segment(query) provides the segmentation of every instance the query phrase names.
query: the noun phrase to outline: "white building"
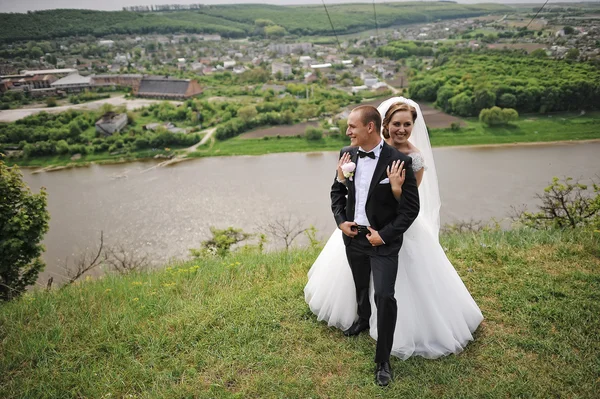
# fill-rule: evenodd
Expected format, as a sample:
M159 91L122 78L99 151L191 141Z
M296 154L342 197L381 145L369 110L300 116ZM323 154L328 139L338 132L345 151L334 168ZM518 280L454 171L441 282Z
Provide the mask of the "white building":
M91 87L91 76L83 76L76 74L71 74L52 83L50 87L60 90L64 90L70 92L76 92L81 91L87 89Z
M299 62L302 64L303 68L308 68L312 62L312 58L309 56L300 56L299 58Z
M67 75L72 74L77 72L77 69L71 68L64 68L62 69L58 69L36 70L22 70L21 73L23 75Z
M376 78L368 78L363 80L365 86L369 87L370 88L374 86L374 85L378 83L378 79Z
M278 43L274 44L269 44L269 50L276 52L280 54L301 53L308 53L312 52L312 43Z
M286 63L277 62L273 62L272 65L272 74L274 75L278 73L279 71L283 75L281 76L286 77L292 74L292 70L290 65Z
M114 46L114 41L112 40L100 40L98 43L99 45L108 47L110 48Z

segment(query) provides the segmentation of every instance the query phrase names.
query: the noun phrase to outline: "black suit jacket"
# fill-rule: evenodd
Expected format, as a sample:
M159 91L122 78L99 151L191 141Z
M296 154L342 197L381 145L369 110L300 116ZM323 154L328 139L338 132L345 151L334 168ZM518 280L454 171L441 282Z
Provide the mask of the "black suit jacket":
M412 167L412 159L398 151L384 142L371 182L365 207L366 214L372 228L378 231L385 244L376 248L379 254L386 255L398 251L402 244L403 234L417 217L420 209L417 183ZM345 221L354 221L355 215L355 182L346 178L346 184L339 183L335 178L331 190L331 205L335 220L338 226ZM402 189L402 194L400 200L396 200L392 192L390 183L379 184L387 177L386 168L396 160L404 161L404 167L406 171L406 177ZM340 157L347 152L351 154L351 160L357 164L357 169L361 167L358 158L358 147L345 147L340 152ZM343 235L345 244L349 245L351 238Z

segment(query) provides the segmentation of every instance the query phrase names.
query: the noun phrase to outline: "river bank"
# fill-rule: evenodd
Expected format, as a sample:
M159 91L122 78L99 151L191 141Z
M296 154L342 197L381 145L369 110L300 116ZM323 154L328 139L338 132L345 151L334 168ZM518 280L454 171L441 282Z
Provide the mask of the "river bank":
M162 270L121 276L112 275L60 289L32 291L19 300L0 306L0 397L49 398L66 396L91 397L187 397L210 398L256 397L310 397L357 398L381 396L382 390L372 382L374 342L367 334L352 340L317 320L305 304L302 291L306 281L306 274L320 250L306 248L261 254L247 250L226 257L171 264ZM463 353L434 360L413 357L406 361L391 358L397 380L385 391L388 397L457 397L468 398L541 397L594 397L598 391L597 371L600 347L599 257L600 233L580 229L565 231L497 231L444 235L440 242L486 318Z

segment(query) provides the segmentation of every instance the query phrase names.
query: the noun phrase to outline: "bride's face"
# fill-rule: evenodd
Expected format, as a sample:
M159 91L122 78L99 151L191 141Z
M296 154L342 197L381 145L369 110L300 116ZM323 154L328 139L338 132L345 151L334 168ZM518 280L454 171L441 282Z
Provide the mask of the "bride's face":
M389 140L389 144L395 147L402 146L406 144L408 140L411 135L414 124L412 117L411 111L397 111L392 117L389 123L388 128L389 133L390 137Z

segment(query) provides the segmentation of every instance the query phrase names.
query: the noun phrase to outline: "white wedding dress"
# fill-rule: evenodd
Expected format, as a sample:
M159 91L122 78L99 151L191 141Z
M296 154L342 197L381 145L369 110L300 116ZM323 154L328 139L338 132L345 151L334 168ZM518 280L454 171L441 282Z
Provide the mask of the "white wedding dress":
M431 359L462 351L483 319L482 313L444 252L439 242L439 197L431 149L420 109L416 103L401 97L388 100L379 106L383 116L391 104L399 101L408 103L418 109L418 115L411 138L419 144L426 168L422 182L419 188L421 207L419 215L405 233L402 247L399 253L399 265L395 288L398 310L392 354L404 360L416 355ZM306 302L318 319L343 330L348 329L357 317L357 308L354 282L346 256L341 230L336 229L329 239L308 273L308 282L304 290ZM377 340L377 315L371 282L370 294L372 313L370 321L370 336ZM414 166L418 167L422 164L419 154L408 154L415 159ZM423 137L423 128L426 142Z

